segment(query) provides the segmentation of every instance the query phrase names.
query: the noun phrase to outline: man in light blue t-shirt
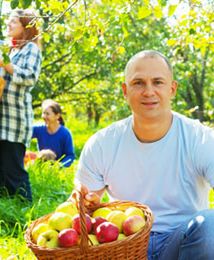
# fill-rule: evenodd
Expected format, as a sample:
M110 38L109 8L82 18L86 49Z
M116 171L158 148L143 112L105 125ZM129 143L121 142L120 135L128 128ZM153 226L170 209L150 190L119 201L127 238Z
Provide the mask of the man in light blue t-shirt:
M154 222L151 233L148 251L148 259L173 260L179 259L184 260L194 259L209 260L214 259L214 211L208 208L208 195L210 188L214 186L214 133L212 129L204 126L198 121L190 119L182 115L172 111L170 106L171 98L175 96L177 88L177 82L173 80L173 73L171 65L161 53L154 51L142 51L131 58L127 64L125 71L125 82L122 86L123 93L132 111L132 115L125 119L117 122L106 128L99 131L88 140L81 154L76 179L85 194L85 198L88 203L98 203L105 189L112 200L118 199L136 201L149 206L154 213Z

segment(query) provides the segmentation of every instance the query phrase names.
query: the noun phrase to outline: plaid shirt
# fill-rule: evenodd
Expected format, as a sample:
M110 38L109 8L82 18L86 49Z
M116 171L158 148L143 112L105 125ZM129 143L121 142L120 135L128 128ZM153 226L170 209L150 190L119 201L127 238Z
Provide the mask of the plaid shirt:
M14 70L13 75L5 73L4 77L6 81L6 85L3 94L2 99L0 102L0 140L9 140L7 141L22 143L27 147L31 139L32 133L33 116L32 101L31 91L33 87L38 79L40 73L41 61L41 54L40 50L35 43L29 42L21 49L10 53L10 59Z

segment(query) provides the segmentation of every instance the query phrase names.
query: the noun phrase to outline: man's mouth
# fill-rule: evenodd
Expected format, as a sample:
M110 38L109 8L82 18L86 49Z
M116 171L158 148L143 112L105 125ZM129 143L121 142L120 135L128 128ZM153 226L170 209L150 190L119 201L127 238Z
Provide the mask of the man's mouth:
M159 103L156 101L145 101L147 102L144 101L140 103L144 104L142 105L149 105L147 106L151 105L155 105Z

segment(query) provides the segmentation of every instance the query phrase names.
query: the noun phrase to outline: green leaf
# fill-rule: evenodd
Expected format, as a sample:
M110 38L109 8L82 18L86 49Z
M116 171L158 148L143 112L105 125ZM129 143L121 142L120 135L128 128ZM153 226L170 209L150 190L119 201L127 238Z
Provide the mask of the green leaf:
M44 32L43 37L44 42L48 42L47 43L49 42L51 38L50 34L46 33L45 34Z
M140 7L138 11L138 15L137 15L139 19L142 19L148 17L152 12L151 8L146 6L141 6L143 7Z
M125 53L125 48L122 46L120 46L116 48L117 53L122 55L123 54Z
M39 0L35 0L36 4L36 9L39 9L41 5L41 1Z
M17 7L18 7L19 3L19 0L12 0L10 4L11 8L14 9Z
M33 0L20 0L20 5L21 3L22 8L26 9L27 8L31 5L32 1Z
M168 45L171 46L175 46L177 44L177 40L175 39L168 39L167 42Z
M145 5L149 6L150 0L145 0L143 1Z
M192 28L189 30L189 34L195 34L197 32Z
M168 16L172 16L174 13L177 7L177 5L170 5L168 8Z
M84 33L82 28L78 28L80 29L76 29L76 30L73 36L74 36L74 40L76 41L82 38L83 37L83 33Z
M155 17L159 19L162 18L163 14L161 7L158 5L157 4L154 8L154 13Z
M2 53L3 61L4 64L6 64L10 63L10 59L8 55L9 54Z

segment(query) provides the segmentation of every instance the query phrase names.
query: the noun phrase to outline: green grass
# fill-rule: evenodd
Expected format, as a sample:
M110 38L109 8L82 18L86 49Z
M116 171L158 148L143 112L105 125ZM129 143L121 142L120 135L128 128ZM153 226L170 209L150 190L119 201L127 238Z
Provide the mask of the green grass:
M31 221L51 212L61 203L67 199L73 189L73 181L76 163L69 168L61 168L57 163L53 165L49 162L46 163L36 162L29 166L28 169L32 185L33 199L33 203L32 205L26 202L21 202L18 197L12 199L4 198L0 199L0 259L6 259L10 256L15 257L11 259L34 259L33 255L29 249L26 246L24 239L24 231Z

